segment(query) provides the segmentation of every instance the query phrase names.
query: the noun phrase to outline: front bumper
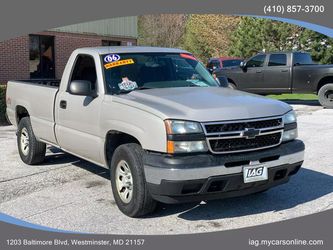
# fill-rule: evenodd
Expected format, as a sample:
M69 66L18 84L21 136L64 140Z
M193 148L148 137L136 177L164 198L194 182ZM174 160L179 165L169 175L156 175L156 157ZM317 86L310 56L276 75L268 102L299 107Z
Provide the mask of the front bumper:
M195 201L233 197L262 191L277 185L288 182L290 176L297 173L303 162L304 158L304 143L298 139L273 148L259 151L244 153L224 155L214 155L209 153L196 155L176 156L147 152L144 158L144 163L145 175L148 187L151 194L156 200L166 203L174 203ZM265 164L268 169L269 180L249 183L243 183L243 177L242 170L245 165Z

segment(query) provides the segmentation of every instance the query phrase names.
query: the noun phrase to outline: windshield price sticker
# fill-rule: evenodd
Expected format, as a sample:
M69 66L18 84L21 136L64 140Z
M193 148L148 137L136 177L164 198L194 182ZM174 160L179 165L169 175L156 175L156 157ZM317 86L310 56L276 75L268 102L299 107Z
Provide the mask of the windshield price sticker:
M118 61L108 63L103 66L107 69L109 69L115 67L121 66L125 65L134 64L134 60L132 59L126 59Z
M125 78L122 78L122 82L118 84L120 90L124 90L127 91L133 90L137 88L138 88L138 86L136 82L134 81L129 80L127 77L123 77Z
M120 60L120 56L117 54L108 54L110 55L106 55L104 58L104 62L107 63L118 61Z

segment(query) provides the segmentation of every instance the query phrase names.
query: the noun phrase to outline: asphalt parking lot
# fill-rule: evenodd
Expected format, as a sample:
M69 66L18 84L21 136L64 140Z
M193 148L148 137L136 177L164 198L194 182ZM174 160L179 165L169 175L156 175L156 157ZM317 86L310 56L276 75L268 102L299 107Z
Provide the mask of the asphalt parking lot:
M225 200L211 201L207 203L175 205L162 205L155 214L147 218L141 219L128 218L119 211L113 199L107 170L50 147L45 165L36 166L27 166L21 162L16 147L16 140L15 131L12 126L0 127L0 212L16 217L29 222L54 228L80 232L120 234L172 234L205 232L239 228L289 219L314 213L333 208L333 145L333 110L324 109L315 103L293 105L298 114L299 128L299 136L306 144L305 162L299 173L291 179L289 183L272 189L265 193Z

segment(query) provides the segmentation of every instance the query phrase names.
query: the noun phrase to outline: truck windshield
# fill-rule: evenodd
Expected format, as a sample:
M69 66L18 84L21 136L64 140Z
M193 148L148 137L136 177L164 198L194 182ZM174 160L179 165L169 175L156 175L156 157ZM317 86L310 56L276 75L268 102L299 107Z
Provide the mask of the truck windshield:
M111 94L124 93L139 89L162 88L187 87L218 87L217 83L211 75L200 62L195 59L192 55L179 53L128 53L124 54L110 54L102 55L101 59L103 63L104 74L107 88L107 93Z

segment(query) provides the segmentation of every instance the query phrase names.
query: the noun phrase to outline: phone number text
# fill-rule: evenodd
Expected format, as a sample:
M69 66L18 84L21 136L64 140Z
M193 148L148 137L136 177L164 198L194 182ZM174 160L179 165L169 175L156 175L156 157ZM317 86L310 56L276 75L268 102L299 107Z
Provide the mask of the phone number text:
M323 5L265 5L264 8L264 12L265 14L274 13L278 13L282 14L287 13L321 13L325 12L325 6Z

